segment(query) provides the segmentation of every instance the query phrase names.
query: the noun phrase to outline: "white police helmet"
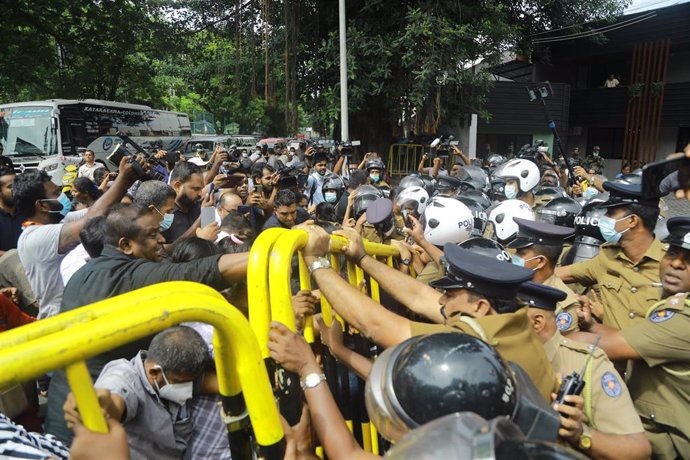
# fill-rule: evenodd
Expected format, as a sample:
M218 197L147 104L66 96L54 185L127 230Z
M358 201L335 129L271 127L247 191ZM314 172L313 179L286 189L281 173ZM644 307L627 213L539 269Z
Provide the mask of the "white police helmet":
M396 205L403 207L408 207L413 206L413 209L417 216L419 216L424 212L429 200L429 196L427 192L423 187L417 186L411 186L401 191L396 198Z
M517 234L519 229L518 225L513 219L517 217L533 221L535 220L533 212L530 206L521 200L513 199L501 202L489 211L489 221L493 224L495 236L499 243L505 245L511 241Z
M429 201L420 222L425 228L424 233L425 239L436 246L442 246L447 243L460 243L469 238L474 226L474 218L472 213L467 206L454 198L438 196Z
M540 180L540 172L538 166L532 161L525 159L512 159L501 166L493 175L499 177L506 179L516 179L519 183L520 190L525 193L530 191L538 185Z

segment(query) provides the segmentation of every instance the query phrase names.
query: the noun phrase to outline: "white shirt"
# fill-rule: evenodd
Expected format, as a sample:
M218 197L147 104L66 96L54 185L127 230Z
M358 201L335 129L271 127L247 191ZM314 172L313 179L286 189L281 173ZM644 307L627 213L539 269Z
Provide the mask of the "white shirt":
M60 263L60 271L63 285L66 285L74 273L83 266L90 260L90 256L81 243L71 251L67 253Z
M91 166L85 164L80 167L78 171L78 177L88 177L91 181L95 181L94 177L94 173L97 169L105 167L100 163L96 162Z

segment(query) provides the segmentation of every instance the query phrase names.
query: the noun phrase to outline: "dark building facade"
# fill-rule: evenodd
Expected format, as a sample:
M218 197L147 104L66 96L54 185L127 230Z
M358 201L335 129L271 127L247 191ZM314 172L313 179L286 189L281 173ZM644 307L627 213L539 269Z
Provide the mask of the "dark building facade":
M612 23L594 24L594 28L604 33L582 38L568 37L568 30L543 35L531 59L510 60L492 70L500 78L488 98L488 109L492 116L489 121L480 121L477 131L477 155L482 156L488 142L496 153L506 153L511 146L518 148L525 143L542 138L554 146L540 103L527 101L526 86L534 82L550 81L554 92L547 102L552 116L557 125L561 139L568 150L579 146L581 154L589 153L594 145L599 145L603 156L608 159L606 172L611 175L619 171L622 162L650 162L676 151L690 143L690 2L661 9L622 17ZM604 87L609 74L619 81L619 87Z

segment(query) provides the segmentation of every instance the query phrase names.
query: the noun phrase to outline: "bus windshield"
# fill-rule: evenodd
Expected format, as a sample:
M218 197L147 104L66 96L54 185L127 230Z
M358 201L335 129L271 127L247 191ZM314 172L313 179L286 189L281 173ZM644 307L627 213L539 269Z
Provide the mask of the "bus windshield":
M4 148L4 155L11 156L33 155L46 156L58 154L57 130L51 129L51 107L28 106L26 107L0 107L0 142Z

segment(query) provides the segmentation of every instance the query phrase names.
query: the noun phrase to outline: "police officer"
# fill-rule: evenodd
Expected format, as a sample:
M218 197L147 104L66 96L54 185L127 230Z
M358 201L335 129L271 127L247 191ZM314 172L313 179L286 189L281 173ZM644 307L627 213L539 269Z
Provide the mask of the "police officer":
M574 234L574 230L569 228L520 218L514 218L519 228L517 237L507 246L516 250L512 258L514 264L535 270L533 281L558 289L566 294L564 299L558 301L557 321L558 329L562 332L575 330L577 323L577 316L576 311L580 304L574 292L559 278L554 273L555 267L563 248L563 241Z
M668 220L669 236L667 240L670 246L661 261L659 274L663 285L663 300L653 304L643 319L632 324L620 331L603 325L593 324L588 314L583 315L580 327L593 333L574 333L573 338L593 344L597 334L601 336L599 345L608 355L610 359L634 359L627 384L636 409L641 418L645 432L652 445L653 458L663 459L690 458L690 387L687 382L690 374L690 298L690 217L675 217Z
M341 250L350 261L358 264L371 276L396 300L416 313L426 317L437 324L415 322L391 312L350 285L335 271L331 269L329 260L324 257L329 251L330 240L324 231L316 227L307 227L309 241L303 251L304 259L320 289L337 312L349 323L364 335L383 347L393 346L415 335L449 331L466 333L481 338L494 347L505 359L521 365L537 387L544 400L549 401L555 382L542 345L529 326L526 308L520 308L515 297L519 285L533 276L532 271L473 253L450 243L445 245L444 253L447 263L446 276L428 286L366 255L360 236L353 229L344 229L333 233L347 238L347 244ZM444 289L445 293L441 296L435 288Z
M599 285L604 312L603 324L619 329L629 326L636 320L643 320L650 305L660 300L661 292L659 281L659 264L667 248L653 235L659 213L658 198L650 198L643 195L640 185L629 185L610 182L605 182L604 187L610 194L609 200L600 206L606 208L606 215L599 218L598 225L603 237L608 243L603 244L599 253L592 259L571 265L557 268L555 274L566 283L577 282L584 286Z
M575 448L592 457L639 459L649 458L651 450L625 384L603 351L563 337L555 325L555 313L557 306L567 296L564 292L548 286L527 282L520 287L518 298L529 306L528 315L536 333L544 344L547 356L553 367L558 382L574 372L580 373L584 368L585 387L581 395L584 405L582 410L565 404L556 407L567 419L562 420L563 430L568 427L561 437Z

